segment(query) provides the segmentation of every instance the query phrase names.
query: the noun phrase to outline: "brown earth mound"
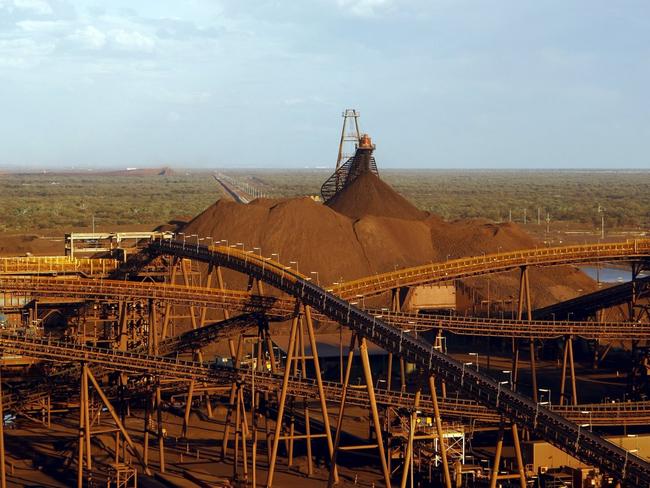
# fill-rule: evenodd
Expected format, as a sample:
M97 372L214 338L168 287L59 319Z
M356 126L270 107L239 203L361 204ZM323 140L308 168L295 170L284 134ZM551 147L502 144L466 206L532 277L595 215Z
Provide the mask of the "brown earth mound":
M444 221L439 217L420 211L372 173L367 173L359 178L330 205L321 205L308 198L274 200L258 199L247 205L221 199L184 226L184 233L212 237L215 241L226 239L230 245L242 242L246 249L260 248L255 250L289 265L299 269L303 274L310 275L322 285L348 280L403 268L465 256L535 247L536 242L518 226L510 223L498 224L483 220ZM586 291L593 287L593 282L572 267L536 270L531 276L535 306L541 306L575 296L580 288ZM514 273L491 277L491 298L516 296L519 281ZM486 280L475 279L472 283L482 295ZM227 279L232 286L242 286L232 273ZM405 217L399 219L400 211ZM363 194L353 194L363 190Z
M391 217L400 219L419 220L424 219L428 214L420 210L412 204L372 172L366 171L359 175L352 183L329 200L327 206L346 216L355 219L370 215L385 217Z
M37 255L42 255L53 256L62 254L64 246L62 238L55 239L51 238L46 238L30 234L0 234L0 256L14 256Z

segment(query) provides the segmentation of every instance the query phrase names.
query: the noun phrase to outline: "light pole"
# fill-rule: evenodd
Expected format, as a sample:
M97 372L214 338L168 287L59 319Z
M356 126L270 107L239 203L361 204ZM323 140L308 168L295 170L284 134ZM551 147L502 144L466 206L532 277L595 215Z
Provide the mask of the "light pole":
M299 265L298 261L290 261L289 264L295 264L296 272L298 275L299 273Z
M503 375L504 374L508 374L509 376L509 381L510 387L512 390L512 371L510 370L502 370Z
M604 240L605 238L605 209L599 205L598 208L598 212L601 216L601 239Z
M592 413L593 412L584 410L580 412L585 415L589 415L589 424L590 432L592 432L593 431L592 426Z
M468 366L473 366L474 363L472 362L464 362L462 366L461 382L461 386L465 385L464 384L465 367Z
M411 329L401 329L400 334L400 341L399 350L401 354L402 348L403 337L404 333L410 333L411 331Z
M501 385L509 384L508 383L508 381L501 381L499 382L498 383L497 395L496 400L496 406L498 409L499 405L499 398L501 389Z
M548 402L549 408L550 408L552 404L551 393L551 389L549 388L538 388L538 392L543 393L547 393L548 395Z
M196 237L197 239L197 247L198 245L198 235L196 234L191 234L187 236L190 241L192 237ZM184 244L183 248L185 248L185 237L184 240ZM198 252L198 247L197 250Z
M409 328L410 326L412 331L413 329L414 335L417 339L417 332L416 323L413 321L408 321Z
M319 273L320 272L315 271L311 271L310 274L316 276L316 281L318 286L320 286Z
M470 356L474 356L476 359L476 370L478 373L479 369L479 354L476 352L470 352L469 354Z
M275 252L277 253L273 253L272 252L271 257L275 256L277 257L276 261L279 262L280 262L280 257L279 253Z
M625 450L625 456L624 465L622 471L622 478L624 479L626 474L626 470L628 458L628 454L631 453L633 454L638 452L638 449L634 448L636 449Z

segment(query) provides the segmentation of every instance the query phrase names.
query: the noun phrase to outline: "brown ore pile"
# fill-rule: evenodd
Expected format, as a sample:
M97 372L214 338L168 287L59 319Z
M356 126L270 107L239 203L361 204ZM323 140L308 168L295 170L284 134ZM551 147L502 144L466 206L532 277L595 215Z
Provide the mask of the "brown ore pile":
M338 193L325 205L314 202L311 198L258 199L247 205L221 199L190 221L183 232L212 237L216 240L227 239L230 245L241 241L247 249L260 248L263 255L273 257L288 265L290 261L298 262L299 271L306 275L318 271L312 276L324 285L408 267L460 257L536 247L536 242L517 225L510 223L498 224L476 219L447 222L436 216L418 209L373 173L367 171ZM579 290L587 291L594 288L594 282L575 268L565 267L530 271L534 305L538 307L576 296ZM518 279L513 272L490 277L491 289L494 298L516 296ZM486 279L473 279L466 281L484 295Z

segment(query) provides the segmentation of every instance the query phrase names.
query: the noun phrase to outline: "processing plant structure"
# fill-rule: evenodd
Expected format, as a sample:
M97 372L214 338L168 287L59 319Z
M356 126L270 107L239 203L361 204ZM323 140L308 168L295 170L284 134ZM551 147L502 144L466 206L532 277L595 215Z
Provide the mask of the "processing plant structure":
M642 275L650 259L650 240L522 249L451 258L330 283L251 244L217 240L218 236L192 235L178 231L139 234L128 250L118 244L102 249L105 257L33 257L0 259L3 323L0 340L3 357L0 409L5 420L0 437L0 469L3 488L12 466L7 457L18 450L23 430L38 429L40 438L52 440L52 450L29 448L34 464L69 486L136 486L150 479L171 486L293 486L300 482L315 486L531 486L650 486L650 464L641 456L650 420L650 401L645 399L644 343L650 332L645 301L649 280ZM432 287L463 287L462 283L505 274L516 275L518 294L510 302L512 310L465 313L407 308L407 302ZM632 268L631 281L537 308L531 299L538 270L606 263ZM594 367L613 349L625 350L630 362L631 393L626 401L580 401L583 369L576 362L578 345L594 344ZM358 112L347 112L355 131L355 153L344 159L340 150L335 172L322 187L323 203L333 202L368 173L379 178L370 137L358 131ZM552 392L541 364L544 347L558 347L557 390ZM469 337L499 347L501 362L480 352L467 352ZM628 312L610 320L602 311L617 307ZM106 240L125 240L106 233Z

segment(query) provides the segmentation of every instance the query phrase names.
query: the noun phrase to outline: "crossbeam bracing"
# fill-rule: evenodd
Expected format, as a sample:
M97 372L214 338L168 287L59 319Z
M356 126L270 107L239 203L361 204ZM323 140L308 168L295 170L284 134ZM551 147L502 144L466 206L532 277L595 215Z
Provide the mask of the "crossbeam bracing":
M225 309L241 312L263 312L272 320L286 319L293 311L295 305L293 300L279 297L254 295L242 291L214 289L138 281L78 279L0 277L0 291L47 297L58 296L84 299L129 300L159 300L179 305L201 307L219 310ZM524 320L395 312L369 310L372 315L382 315L386 322L397 327L410 328L420 330L441 329L455 334L481 336L551 339L570 335L590 339L630 340L650 334L650 324L631 322L599 322L547 320L529 321ZM331 320L322 314L315 314L316 320Z
M207 366L198 362L164 358L139 352L124 352L113 349L92 347L65 342L5 333L0 335L0 346L5 351L29 356L48 361L85 361L111 370L147 376L160 375L168 379L181 381L180 386L171 384L166 387L181 392L186 391L187 380L195 379L205 381L207 389L224 387L235 381L251 387L254 375L255 388L260 391L277 392L281 387L282 375L265 372L240 369L218 365ZM650 420L650 402L630 403L603 403L552 407L554 411L582 423L588 421L594 425L646 425ZM492 410L471 400L447 397L439 400L441 411L445 418L464 420L472 419L481 422L495 424L499 422L501 416ZM375 392L377 401L381 404L398 408L410 409L413 405L414 393L377 388ZM315 380L291 376L289 390L293 396L318 399L318 392ZM350 388L347 393L350 404L364 406L368 404L367 390L363 388ZM324 380L323 385L328 399L335 402L341 399L341 383ZM429 395L421 394L421 410L425 415L432 413L432 401ZM21 395L5 395L5 407L11 408ZM35 401L43 396L31 399ZM232 319L223 322L231 323ZM176 350L184 350L185 346Z
M165 356L196 350L220 339L240 334L258 327L263 320L259 314L243 314L235 317L212 323L163 340L158 344L158 355ZM46 398L67 378L76 377L79 373L79 364L74 360L50 374L51 379L59 379L58 383L29 382L22 385L18 393L5 395L5 404L9 406L20 410L25 405L33 403ZM56 342L46 339L39 342L29 341L29 338L24 338L23 345L26 351L19 354L32 355L28 347L37 348L39 343L44 348L44 355L34 356L40 359L52 360L47 350L54 345L59 348L68 348L71 344ZM121 357L114 356L110 361L110 367L106 366L105 356L100 354L101 361L93 361L93 369L98 373L102 368L130 371L127 361L123 370L119 361ZM143 354L148 350L146 345L137 348L130 352L131 357L142 357L132 355ZM62 360L76 357L78 349L74 349L61 357ZM153 356L145 359L155 362L158 358ZM106 353L112 350L99 348L97 350ZM7 348L15 347L18 351L20 347L8 345ZM21 336L13 336L14 341ZM161 364L166 367L166 362Z
M650 464L590 432L561 416L539 405L523 395L501 386L498 382L479 372L466 370L461 363L438 351L425 341L411 336L353 305L330 291L324 290L296 272L287 269L280 264L228 247L185 246L182 242L153 242L148 249L152 252L177 256L228 268L263 281L299 299L306 304L363 336L388 351L416 365L424 371L453 385L469 397L495 410L509 420L526 427L543 439L588 464L620 477L626 482L639 486L650 486ZM573 247L565 248L554 248L516 253L505 253L506 257L493 257L493 262L479 258L469 259L464 265L456 263L458 277L474 275L495 269L507 270L526 265L538 265L563 264L567 262L590 262L600 258L618 260L640 259L649 255L650 240L627 244ZM372 286L375 291L403 286L422 279L422 275L436 276L441 280L449 275L450 267L445 270L424 268L398 277L393 275L343 288L337 291L344 295Z

